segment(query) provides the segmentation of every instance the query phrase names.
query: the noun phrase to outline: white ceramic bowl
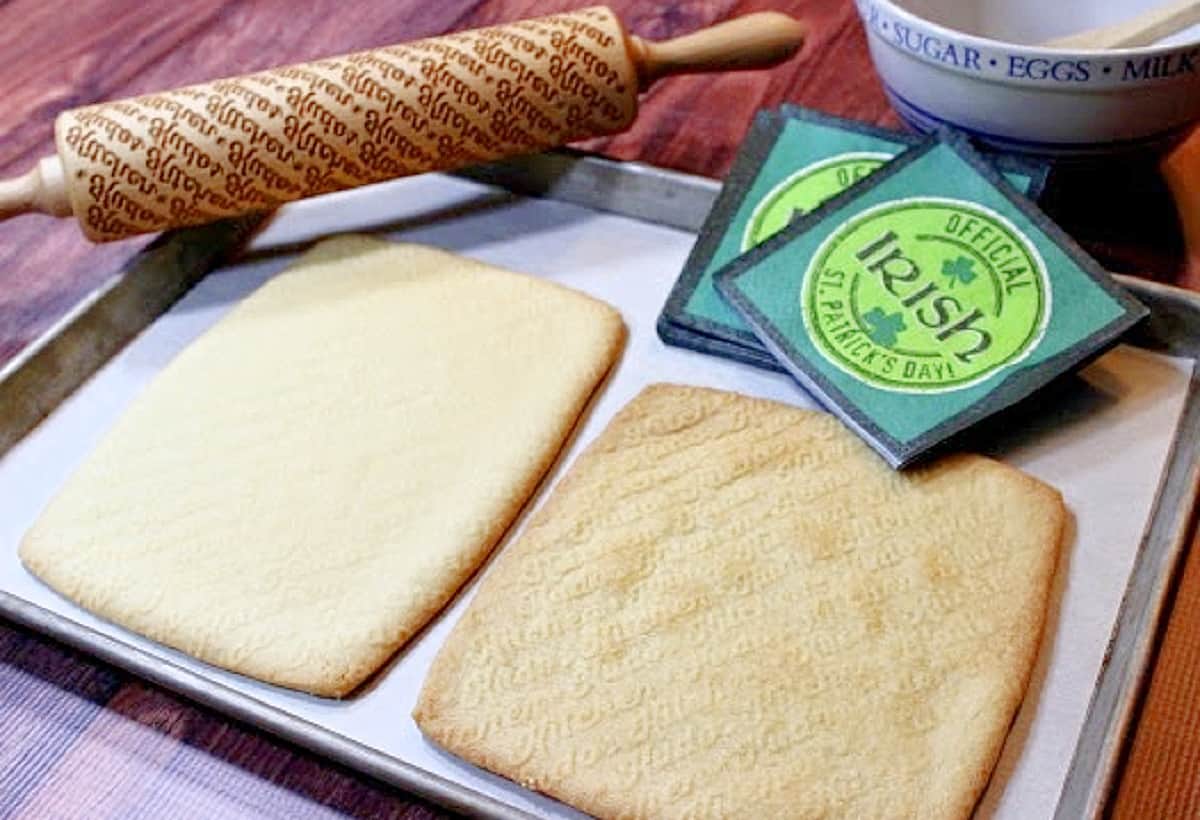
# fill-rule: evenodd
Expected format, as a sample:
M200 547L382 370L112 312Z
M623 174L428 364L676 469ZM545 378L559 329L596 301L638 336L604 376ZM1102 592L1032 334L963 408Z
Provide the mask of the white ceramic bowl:
M966 131L992 148L1045 156L1076 157L1160 148L1171 143L1200 118L1200 27L1185 31L1151 47L1102 51L1072 51L1044 48L1033 44L1095 26L1127 19L1164 0L855 0L867 34L872 59L898 115L920 132L944 123Z

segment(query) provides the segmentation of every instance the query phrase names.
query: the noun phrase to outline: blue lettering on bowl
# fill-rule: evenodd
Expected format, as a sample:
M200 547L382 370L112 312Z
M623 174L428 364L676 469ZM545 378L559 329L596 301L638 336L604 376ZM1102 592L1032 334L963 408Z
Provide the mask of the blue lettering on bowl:
M1195 74L1194 63L1200 51L1198 49L1186 53L1182 52L1152 56L1141 59L1129 59L1125 60L1121 81L1155 79L1171 77L1186 73Z
M973 47L945 42L938 37L925 35L898 21L892 21L892 36L895 43L915 54L920 54L932 60L957 67L976 71L980 71L980 51Z
M891 15L871 0L857 0L869 31L894 46L923 60L974 73L1004 76L1015 79L1069 85L1112 82L1119 78L1120 82L1135 83L1197 74L1197 65L1200 61L1200 48L1155 55L1098 62L1087 58L1068 58L1058 59L1025 53L985 50L925 31Z
M1043 80L1048 79L1059 82L1087 82L1091 75L1091 64L1089 60L1052 60L1044 58L1030 58L1017 54L1009 54L1007 75L1016 78Z

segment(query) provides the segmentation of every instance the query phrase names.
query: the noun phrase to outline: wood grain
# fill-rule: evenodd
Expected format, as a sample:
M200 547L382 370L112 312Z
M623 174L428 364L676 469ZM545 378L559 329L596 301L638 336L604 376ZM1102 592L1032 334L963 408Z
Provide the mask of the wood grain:
M25 171L38 157L52 152L52 117L64 108L439 33L588 5L591 0L450 0L432 4L411 0L361 2L348 9L333 0L305 4L304 25L292 25L293 7L283 0L194 0L188 3L88 0L94 14L66 9L66 1L14 0L0 7L0 19L14 68L0 76L0 121L8 126L0 142L0 177ZM618 137L586 142L582 148L718 178L726 172L755 110L787 100L879 124L897 125L870 66L863 33L850 0L719 0L668 4L631 0L613 0L612 4L635 34L655 39L673 36L735 15L774 7L809 20L813 34L800 57L775 70L668 79L648 92L635 127ZM93 247L70 222L31 214L0 224L0 363L12 356L145 245L145 238ZM1170 280L1182 268L1182 253L1169 202L1156 176L1127 170L1121 174L1065 173L1047 194L1046 209L1105 263L1117 270Z
M138 808L140 815L311 817L336 816L435 817L427 807L67 651L20 629L0 624L0 813L24 817L61 816L118 817ZM352 5L326 0L297 4L289 0L7 0L0 8L0 176L22 172L51 149L52 117L63 108L454 30L587 5L590 0L361 0ZM808 19L813 35L799 58L773 71L666 80L647 94L635 128L615 138L586 142L583 147L609 155L717 177L725 174L755 110L787 100L879 124L897 125L870 67L866 46L850 0L684 0L680 2L612 0L611 4L638 35L662 39L741 13L772 8ZM1193 552L1116 807L1122 817L1195 816L1200 810L1200 767L1194 763L1200 732L1193 707L1200 690L1200 561ZM1125 164L1104 169L1059 169L1042 203L1046 210L1103 263L1116 270L1172 281L1183 271L1183 252L1171 204L1152 165ZM118 270L148 239L98 246L87 244L72 223L31 214L0 224L0 364L13 356L87 293Z

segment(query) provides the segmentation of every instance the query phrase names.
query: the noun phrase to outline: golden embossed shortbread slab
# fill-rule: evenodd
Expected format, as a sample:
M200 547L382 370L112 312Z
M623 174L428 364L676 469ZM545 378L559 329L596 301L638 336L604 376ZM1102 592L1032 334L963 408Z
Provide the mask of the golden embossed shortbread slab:
M652 386L629 404L577 462L519 540L501 556L433 664L413 716L428 738L472 762L601 817L743 817L958 818L968 815L984 787L1025 690L1040 639L1065 515L1059 493L1012 468L978 456L956 456L905 474L894 472L831 416L698 387Z
M439 250L358 237L327 239L255 293L175 359L133 404L42 513L21 544L20 558L43 581L94 613L217 666L325 696L351 691L433 616L487 555L548 469L591 395L620 352L625 330L617 312L603 303L548 282L499 270Z

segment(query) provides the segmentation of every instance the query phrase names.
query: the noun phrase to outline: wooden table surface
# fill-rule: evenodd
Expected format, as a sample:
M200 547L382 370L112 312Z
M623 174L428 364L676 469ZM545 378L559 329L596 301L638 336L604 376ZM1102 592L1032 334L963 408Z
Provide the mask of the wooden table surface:
M0 817L252 816L267 817L433 817L441 813L408 796L327 763L0 620ZM585 5L571 0L360 0L354 2L270 0L0 0L0 177L22 172L51 149L52 117L63 108L356 49ZM718 177L725 173L755 110L787 100L880 124L897 124L874 77L850 0L690 0L686 2L612 1L634 32L657 39L764 7L788 11L811 21L813 34L801 57L774 71L669 80L650 91L636 126L626 134L584 146L610 155ZM1200 549L1192 551L1172 607L1149 690L1123 769L1114 813L1129 818L1200 817L1200 664ZM1057 172L1041 204L1110 269L1199 287L1187 278L1172 206L1152 163L1124 163L1103 173L1068 169ZM0 364L11 357L146 244L144 239L99 246L87 244L71 222L29 215L0 224Z

